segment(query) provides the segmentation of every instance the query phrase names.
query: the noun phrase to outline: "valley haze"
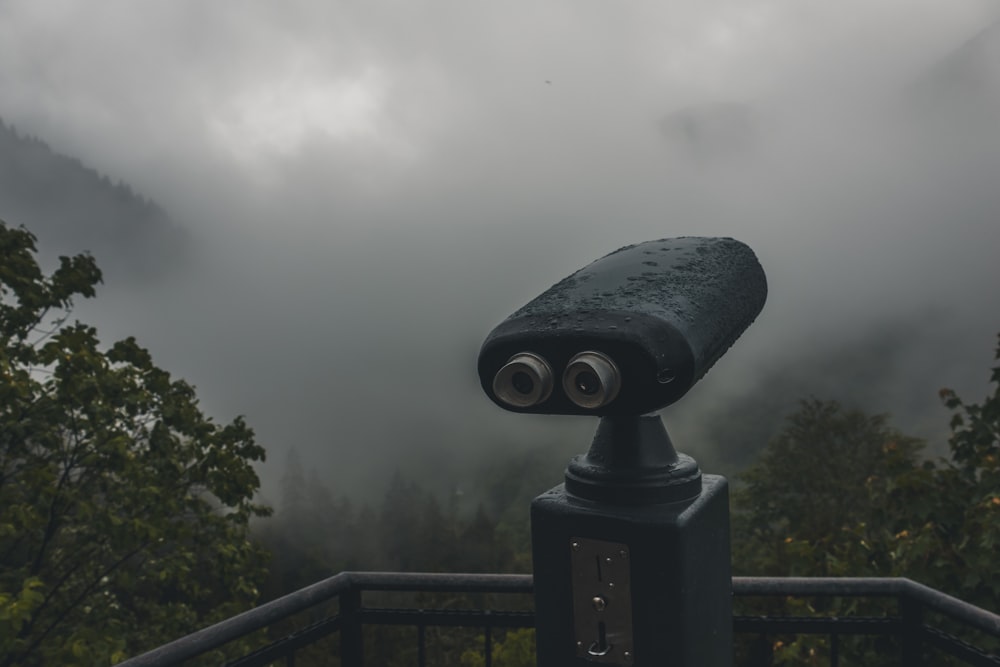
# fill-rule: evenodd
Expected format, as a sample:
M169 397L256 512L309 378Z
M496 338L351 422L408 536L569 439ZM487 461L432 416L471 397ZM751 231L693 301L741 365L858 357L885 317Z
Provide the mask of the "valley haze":
M290 446L340 494L378 495L396 468L448 490L466 471L531 447L554 447L568 456L588 447L597 420L509 415L490 403L477 385L476 358L483 337L503 318L560 279L621 245L674 236L732 236L753 247L768 276L769 298L758 320L692 392L663 415L676 445L712 472L733 473L748 462L801 397L835 398L871 412L892 412L894 425L941 448L949 419L936 394L945 385L976 402L985 389L1000 318L1000 186L1000 10L987 0L903 1L728 0L612 3L596 0L497 3L397 2L38 2L0 2L0 119L157 202L187 238L168 265L153 277L81 240L75 251L92 250L107 276L96 300L78 302L77 316L97 326L104 342L134 334L159 365L196 385L204 409L221 421L244 413L270 454L263 470L265 496L272 499ZM0 219L32 228L32 211L8 212L0 199ZM38 240L43 253L67 252L56 229Z

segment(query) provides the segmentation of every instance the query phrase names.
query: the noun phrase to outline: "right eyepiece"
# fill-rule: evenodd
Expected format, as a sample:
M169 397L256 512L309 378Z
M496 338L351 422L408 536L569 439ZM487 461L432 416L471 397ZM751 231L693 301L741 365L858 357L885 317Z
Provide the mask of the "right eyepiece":
M587 351L578 354L571 359L564 372L562 380L564 392L573 403L582 408L589 409L597 409L605 406L612 402L618 394L621 386L621 378L618 368L610 358L600 352Z
M544 358L531 352L522 352L510 358L506 364L495 375L492 386L495 395L503 402L513 407L525 408L537 405L548 399L552 392L553 380L551 368Z

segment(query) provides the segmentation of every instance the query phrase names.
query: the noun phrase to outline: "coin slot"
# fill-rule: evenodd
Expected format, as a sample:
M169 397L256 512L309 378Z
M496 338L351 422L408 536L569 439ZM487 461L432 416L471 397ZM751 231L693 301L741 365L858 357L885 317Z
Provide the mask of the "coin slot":
M612 647L607 643L607 637L606 624L603 622L598 622L598 640L589 647L588 653L593 656L605 656L610 652Z
M585 661L606 665L631 666L634 662L634 650L632 632L632 606L630 585L631 557L628 545L595 539L572 537L569 544L573 593L573 618L575 655Z

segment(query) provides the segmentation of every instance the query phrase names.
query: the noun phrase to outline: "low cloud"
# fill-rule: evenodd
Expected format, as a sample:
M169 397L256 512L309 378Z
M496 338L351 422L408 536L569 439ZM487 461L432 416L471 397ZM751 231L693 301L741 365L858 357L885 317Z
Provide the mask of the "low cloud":
M727 235L753 246L768 274L771 294L760 319L689 397L666 413L679 448L724 461L728 438L703 426L762 392L836 393L877 412L894 410L900 428L941 436L923 417L937 409L936 390L946 384L974 396L983 388L1000 317L995 310L1000 198L992 178L1000 167L1000 138L993 125L1000 70L983 55L997 39L990 3L720 2L609 4L595 1L456 6L452 3L205 3L4 3L0 11L0 117L154 198L194 235L198 260L151 286L109 282L99 300L80 308L110 336L134 335L151 348L160 364L198 384L205 407L222 418L245 412L278 462L289 445L345 489L361 491L386 470L432 451L459 461L485 448L565 438L586 447L592 424L504 415L482 397L473 370L480 341L498 321L566 274L626 243L679 235ZM978 35L984 47L962 48Z

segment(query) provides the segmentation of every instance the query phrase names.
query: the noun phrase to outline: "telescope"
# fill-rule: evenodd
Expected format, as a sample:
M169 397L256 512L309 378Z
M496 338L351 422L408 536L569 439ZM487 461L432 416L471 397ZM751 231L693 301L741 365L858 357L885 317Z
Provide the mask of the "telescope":
M730 238L680 237L630 245L606 255L559 282L507 318L488 335L480 351L478 369L483 390L498 405L514 412L578 415L641 415L676 402L701 378L747 328L763 307L767 290L765 275L750 247Z
M530 505L538 667L620 666L729 667L732 663L732 631L728 484L723 476L703 474L694 459L675 450L659 416L647 414L680 400L730 347L761 311L768 293L765 275L750 247L730 238L680 237L627 246L593 262L549 288L494 328L479 350L478 370L483 390L498 406L513 412L597 416L602 418L588 453L572 459L565 470L565 482L535 498Z

